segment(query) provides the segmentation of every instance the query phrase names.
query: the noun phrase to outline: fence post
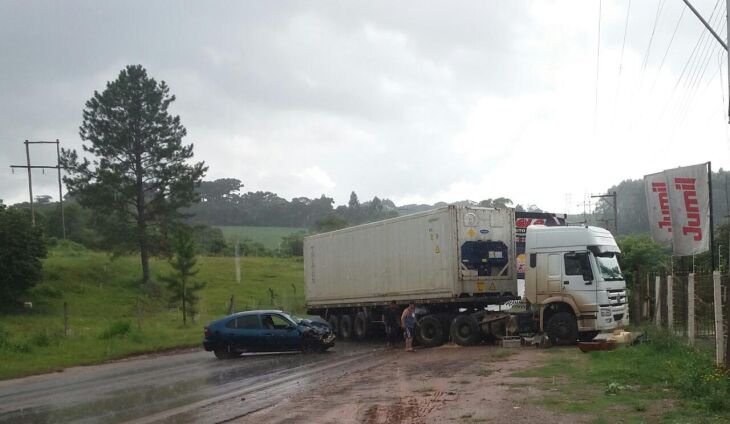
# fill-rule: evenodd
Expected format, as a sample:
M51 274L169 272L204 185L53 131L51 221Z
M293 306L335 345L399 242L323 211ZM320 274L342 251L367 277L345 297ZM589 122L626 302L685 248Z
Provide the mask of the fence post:
M671 331L673 330L673 297L673 275L667 275L667 312L668 330Z
M657 275L655 278L655 325L660 328L661 325L661 277Z
M643 310L642 313L642 318L646 320L650 320L650 274L647 273L646 285L646 289L644 299L642 303Z
M235 308L234 305L234 295L231 295L229 305L228 313L229 315L233 313Z
M138 330L141 330L142 326L142 322L143 318L142 317L142 312L141 299L139 296L137 299L136 309L136 313L137 323Z
M687 323L687 333L690 345L694 347L695 341L695 274L691 272L688 276L688 283L687 287L688 299L687 308L688 312Z
M67 301L63 303L64 323L64 336L67 336L69 327L68 322L68 308Z
M715 324L716 352L716 363L721 366L724 362L724 333L723 326L722 307L721 284L721 274L717 271L713 271L713 296Z

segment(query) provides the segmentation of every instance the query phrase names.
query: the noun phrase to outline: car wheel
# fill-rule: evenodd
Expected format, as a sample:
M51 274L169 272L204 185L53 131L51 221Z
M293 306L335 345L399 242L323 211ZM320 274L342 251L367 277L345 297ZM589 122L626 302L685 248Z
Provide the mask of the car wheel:
M435 347L443 344L444 340L443 324L437 316L433 315L428 315L420 319L416 330L416 337L420 345L427 347Z
M301 342L303 343L302 344L301 349L303 353L308 354L316 353L320 351L320 344L315 341L311 339L306 339Z
M576 343L578 336L578 330L575 318L570 312L557 312L549 320L546 327L548 336L553 345L562 346L572 345Z
M458 315L451 323L450 331L451 339L460 346L468 346L477 344L481 338L480 328L476 318L470 315Z
M343 340L347 340L351 339L353 331L353 321L351 315L343 314L339 320L339 329L340 335Z
M366 339L370 329L370 320L366 313L360 311L355 316L353 328L354 328L354 335L358 340L362 340Z
M214 350L214 354L217 359L229 359L235 356L230 352L228 348L226 346L226 348Z

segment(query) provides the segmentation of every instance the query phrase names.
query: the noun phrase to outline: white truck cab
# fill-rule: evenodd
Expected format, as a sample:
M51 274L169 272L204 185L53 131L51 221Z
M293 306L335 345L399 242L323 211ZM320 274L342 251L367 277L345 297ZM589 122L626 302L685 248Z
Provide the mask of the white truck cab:
M601 228L589 226L559 226L551 227L537 225L526 228L526 250L525 297L533 309L538 308L540 317L540 329L546 332L554 344L562 345L575 343L576 338L588 341L601 332L623 327L629 324L626 284L618 263L619 248L610 232Z

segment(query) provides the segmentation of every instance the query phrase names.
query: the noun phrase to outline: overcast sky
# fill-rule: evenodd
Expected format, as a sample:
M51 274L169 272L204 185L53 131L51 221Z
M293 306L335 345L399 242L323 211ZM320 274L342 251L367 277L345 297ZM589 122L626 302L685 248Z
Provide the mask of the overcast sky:
M0 1L0 196L7 204L27 199L27 174L9 169L9 165L25 163L23 140L60 139L63 146L80 149L78 131L84 102L128 64L142 64L154 78L166 81L177 98L172 108L188 129L187 142L195 144L195 157L211 166L206 179L233 177L242 180L246 190L274 191L283 197L328 195L345 204L352 190L364 201L375 196L393 199L397 204L506 197L557 212L579 212L586 194L598 194L619 181L670 168L712 160L714 169L730 166L730 146L727 121L727 61L720 45L712 39L680 0L633 0L626 25L628 0L414 2L276 1L187 2L179 1ZM724 2L694 0L696 7L709 19L716 6L713 24L726 38ZM58 196L53 173L34 172L34 193ZM35 145L30 153L33 163L55 164L55 148Z

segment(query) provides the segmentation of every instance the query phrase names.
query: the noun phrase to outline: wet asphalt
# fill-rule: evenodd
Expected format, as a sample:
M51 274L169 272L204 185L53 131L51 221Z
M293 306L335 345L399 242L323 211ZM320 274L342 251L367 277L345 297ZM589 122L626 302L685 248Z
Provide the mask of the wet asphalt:
M247 355L229 360L217 360L211 353L202 351L129 360L93 366L71 368L62 372L4 381L0 381L0 423L56 423L197 422L223 423L269 406L277 399L292 396L296 391L316 389L316 380L329 373L339 372L377 360L383 350L382 343L354 343L341 342L325 354L284 353Z

